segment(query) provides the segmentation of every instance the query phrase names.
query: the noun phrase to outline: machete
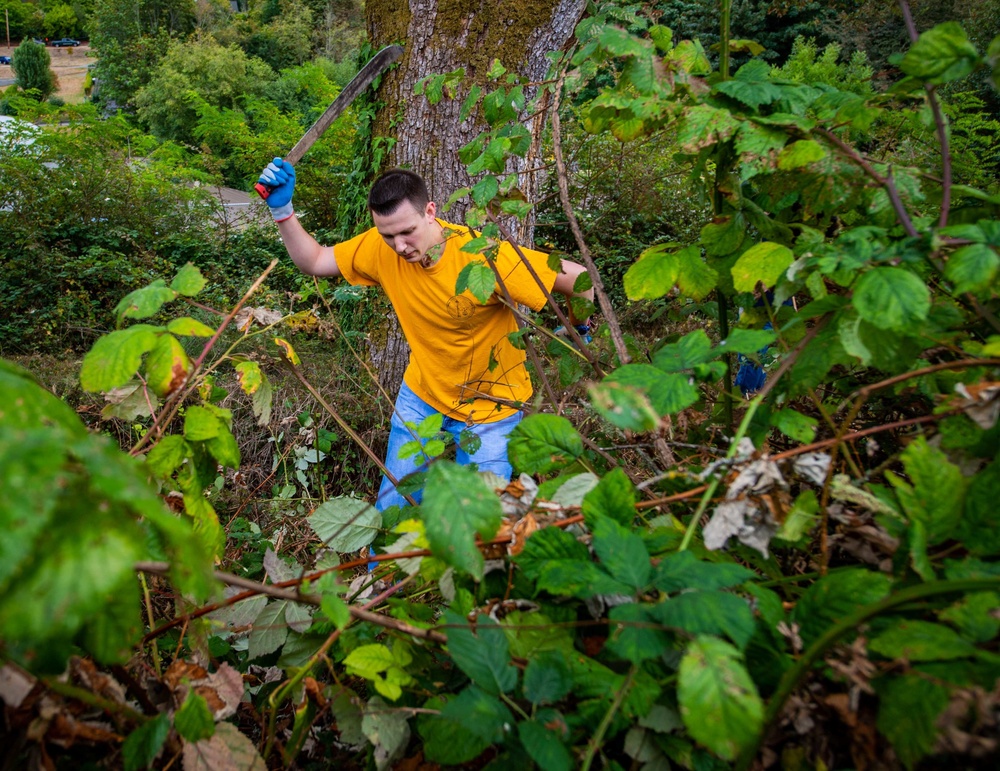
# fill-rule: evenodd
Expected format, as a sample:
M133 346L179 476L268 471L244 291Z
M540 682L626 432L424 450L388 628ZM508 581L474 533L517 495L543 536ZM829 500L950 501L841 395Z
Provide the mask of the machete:
M380 50L360 71L341 92L325 111L299 140L291 150L284 156L284 160L294 166L328 128L372 82L403 54L403 48L398 45L390 45ZM254 187L262 199L267 199L272 188L259 181Z

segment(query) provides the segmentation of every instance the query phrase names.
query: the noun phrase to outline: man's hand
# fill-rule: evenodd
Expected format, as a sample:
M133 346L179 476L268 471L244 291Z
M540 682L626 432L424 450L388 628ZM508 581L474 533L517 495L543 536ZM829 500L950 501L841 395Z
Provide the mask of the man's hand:
M276 222L281 222L293 216L294 211L291 203L295 184L295 171L293 166L277 156L262 172L258 180L259 184L266 185L269 191L265 199Z

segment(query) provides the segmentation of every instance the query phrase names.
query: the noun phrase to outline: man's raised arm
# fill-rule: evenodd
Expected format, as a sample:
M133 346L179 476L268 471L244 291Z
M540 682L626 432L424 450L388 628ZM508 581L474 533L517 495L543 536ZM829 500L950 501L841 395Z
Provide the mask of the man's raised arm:
M335 259L333 248L328 246L322 246L302 227L294 213L292 202L295 180L294 166L276 157L261 173L258 181L269 188L269 194L265 200L277 225L283 242L294 264L303 272L309 275L337 277L341 275Z

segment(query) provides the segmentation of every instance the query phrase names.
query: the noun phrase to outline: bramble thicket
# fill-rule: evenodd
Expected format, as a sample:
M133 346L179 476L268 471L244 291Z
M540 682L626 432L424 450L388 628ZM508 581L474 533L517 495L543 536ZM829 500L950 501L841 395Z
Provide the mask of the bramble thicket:
M484 302L497 288L490 257L514 221L536 212L536 243L587 265L597 304L573 311L598 323L590 346L552 334L562 310L520 317L537 394L508 446L516 477L509 483L457 464L434 419L415 426L411 452L431 459L407 490L425 489L421 505L379 513L372 506L390 401L372 378L367 347L384 326L382 306L367 292L299 276L268 224L229 227L209 189L221 179L244 180L336 90L315 64L312 80L293 64L235 107L190 97L189 112L168 114L140 98L139 113L177 136L153 140L128 119L6 95L20 117L58 127L2 136L1 161L5 317L0 320L0 646L7 766L189 769L519 767L636 769L994 767L1000 739L1000 459L1000 199L995 91L1000 81L998 8L974 30L947 19L919 29L906 1L897 17L910 42L875 65L862 53L799 36L781 62L755 40L732 37L728 0L710 46L684 36L685 4L590 6L544 82L528 83L496 62L484 88L457 72L429 74L412 98L457 101L488 128L459 153L476 184L456 192L482 258L464 271L456 288ZM346 115L304 161L303 209L330 239L338 229L328 198L356 188L350 142L366 118ZM542 106L550 112L544 150L550 177L544 200L524 200L506 159L528 154L533 138L522 122ZM759 390L741 394L736 372L756 365L767 375ZM180 71L185 49L166 46L162 61ZM301 112L297 120L270 100L279 92ZM86 351L79 365L58 363L75 349ZM168 88L165 69L146 88Z

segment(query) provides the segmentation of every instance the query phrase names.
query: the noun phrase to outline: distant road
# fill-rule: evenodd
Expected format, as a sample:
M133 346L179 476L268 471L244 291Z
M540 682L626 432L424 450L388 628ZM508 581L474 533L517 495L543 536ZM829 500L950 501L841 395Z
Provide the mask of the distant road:
M0 79L0 87L10 86L15 84L16 80L14 79Z

